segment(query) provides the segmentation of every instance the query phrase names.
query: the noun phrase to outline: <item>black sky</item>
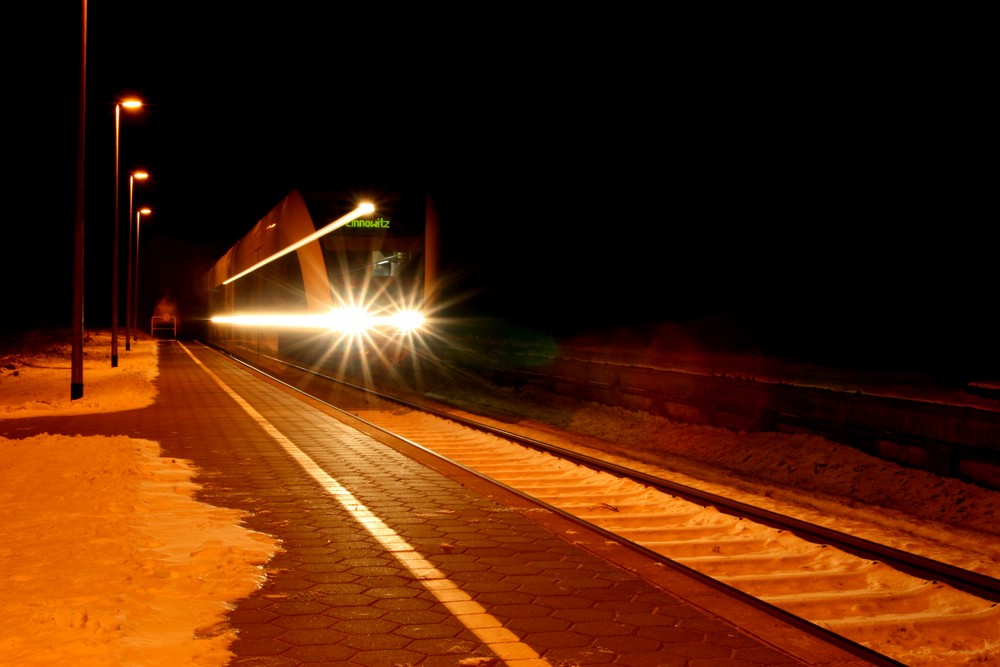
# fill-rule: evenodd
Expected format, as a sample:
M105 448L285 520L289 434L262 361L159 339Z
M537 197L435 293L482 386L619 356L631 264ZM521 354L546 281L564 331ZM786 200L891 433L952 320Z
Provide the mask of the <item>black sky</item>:
M86 320L95 327L108 324L110 311L115 99L132 92L148 102L142 113L122 116L120 171L147 168L153 179L137 190L137 201L155 209L143 228L146 287L184 292L193 275L224 252L291 190L385 182L429 191L441 210L445 273L457 278L455 293L474 294L461 307L553 333L677 323L753 350L869 365L947 366L973 372L999 369L994 320L996 287L995 206L980 207L989 181L970 158L981 139L980 90L957 68L954 49L895 30L878 18L804 21L799 32L773 26L768 17L666 17L641 14L541 14L526 7L442 13L423 9L401 16L293 1L251 10L246 3L91 2L88 11L86 175ZM7 186L12 207L2 274L9 328L70 324L80 25L80 5L24 10L19 51L9 56L11 112Z

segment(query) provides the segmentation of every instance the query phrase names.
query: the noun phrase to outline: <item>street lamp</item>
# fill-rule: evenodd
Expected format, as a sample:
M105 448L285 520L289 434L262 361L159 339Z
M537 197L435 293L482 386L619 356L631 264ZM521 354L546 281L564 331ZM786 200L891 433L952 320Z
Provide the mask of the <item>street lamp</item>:
M151 214L151 209L147 208L143 208L136 211L135 258L134 268L133 301L132 315L133 319L132 326L134 335L138 330L137 323L138 284L139 268L139 236L141 216Z
M129 230L128 239L129 237L127 280L126 313L126 318L125 323L126 327L125 346L126 351L130 351L131 347L131 325L132 319L131 315L132 301L133 247L132 223L134 180L146 180L150 175L144 171L135 171L130 174L129 199L129 209L128 226Z
M83 340L84 328L83 323L84 305L83 290L84 268L84 251L85 155L87 80L86 56L87 52L87 22L88 18L87 1L83 0L82 9L79 69L79 86L77 120L77 135L74 230L73 239L73 283L71 349L71 371L70 400L78 400L83 398L84 389L83 356Z
M126 98L115 104L115 156L114 160L115 176L115 188L113 250L112 289L112 320L111 367L118 367L118 336L119 282L118 258L119 252L119 151L120 117L121 109L134 110L142 107L142 102L135 98Z

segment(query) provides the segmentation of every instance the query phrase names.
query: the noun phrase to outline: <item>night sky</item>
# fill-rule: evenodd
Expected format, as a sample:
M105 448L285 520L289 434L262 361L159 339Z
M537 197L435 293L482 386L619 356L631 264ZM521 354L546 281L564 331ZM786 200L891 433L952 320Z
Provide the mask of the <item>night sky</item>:
M88 327L110 324L115 100L133 93L148 103L138 114L122 113L120 151L122 225L127 218L129 171L146 168L153 178L136 188L136 203L155 210L143 221L140 284L149 309L162 290L172 290L182 311L203 271L293 189L351 188L382 184L429 191L442 215L443 271L457 300L456 313L502 319L550 334L680 326L721 347L849 365L944 370L954 375L1000 374L996 324L995 204L982 208L987 178L972 158L982 130L980 91L939 52L851 21L797 34L769 27L768 17L716 21L631 15L507 14L346 12L293 1L258 10L245 3L92 3L88 15L85 198L85 320ZM81 4L19 10L19 51L8 56L7 214L3 259L4 331L71 324Z

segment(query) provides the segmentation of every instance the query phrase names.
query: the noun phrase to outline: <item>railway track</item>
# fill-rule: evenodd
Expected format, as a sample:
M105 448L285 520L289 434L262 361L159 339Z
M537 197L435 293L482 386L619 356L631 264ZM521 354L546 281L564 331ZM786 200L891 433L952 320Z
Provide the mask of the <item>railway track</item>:
M874 653L886 663L920 667L989 665L1000 661L1000 580L915 554L918 549L904 551L756 506L748 502L673 481L661 469L584 446L573 446L574 435L552 431L534 437L443 404L373 392L290 366L276 377L281 382L531 498L553 511L562 512L605 532L611 540L739 592L830 637Z

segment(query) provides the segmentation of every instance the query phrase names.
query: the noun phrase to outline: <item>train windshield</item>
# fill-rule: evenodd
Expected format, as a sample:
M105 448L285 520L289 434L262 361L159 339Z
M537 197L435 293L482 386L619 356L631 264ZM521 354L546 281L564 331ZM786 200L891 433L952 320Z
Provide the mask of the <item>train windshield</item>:
M422 269L421 253L403 249L380 248L359 250L335 249L324 253L332 299L335 306L345 306L362 308L371 312L380 312L419 305L422 297Z

